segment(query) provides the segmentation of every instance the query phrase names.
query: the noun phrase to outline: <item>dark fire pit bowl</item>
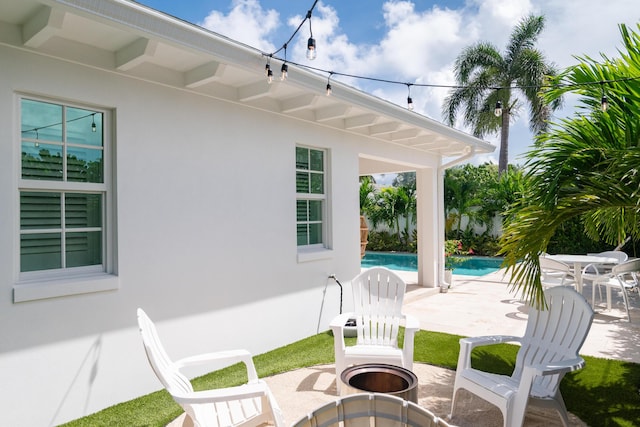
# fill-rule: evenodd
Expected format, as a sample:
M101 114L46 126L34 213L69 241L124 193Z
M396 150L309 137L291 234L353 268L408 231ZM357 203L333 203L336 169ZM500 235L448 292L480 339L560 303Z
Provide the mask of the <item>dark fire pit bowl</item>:
M343 384L342 390L342 394L346 395L364 392L372 392L390 394L412 402L417 403L418 378L413 372L401 367L385 364L363 364L349 367L342 372L341 376L341 380Z

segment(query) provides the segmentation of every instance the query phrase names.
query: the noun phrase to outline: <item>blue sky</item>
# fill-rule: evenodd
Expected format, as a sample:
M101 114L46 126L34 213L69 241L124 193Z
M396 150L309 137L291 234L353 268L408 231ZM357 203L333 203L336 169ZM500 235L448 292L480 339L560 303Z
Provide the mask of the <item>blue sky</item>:
M503 52L511 29L527 14L545 15L546 24L537 46L549 61L561 68L576 64L575 56L599 58L601 53L614 58L620 47L619 23L625 23L635 28L640 19L640 2L636 0L494 0L438 1L416 0L320 0L314 10L311 23L318 47L318 58L311 63L304 58L305 46L310 33L307 22L287 48L287 59L322 69L401 82L443 85L453 85L452 64L462 49L479 41L490 42ZM314 0L138 0L143 4L270 53L283 45L303 19ZM413 86L411 92L416 111L441 122L441 105L449 90L444 88L424 88ZM340 77L336 79L400 105L406 105L407 86L371 82L367 80ZM528 130L526 108L512 123L510 139L510 163L523 163L521 155L529 149L533 137ZM572 99L567 99L564 108L556 113L557 117L571 115L575 110ZM497 162L498 151L475 159L474 163ZM483 138L497 145L499 140L496 135ZM460 121L454 127L467 131Z

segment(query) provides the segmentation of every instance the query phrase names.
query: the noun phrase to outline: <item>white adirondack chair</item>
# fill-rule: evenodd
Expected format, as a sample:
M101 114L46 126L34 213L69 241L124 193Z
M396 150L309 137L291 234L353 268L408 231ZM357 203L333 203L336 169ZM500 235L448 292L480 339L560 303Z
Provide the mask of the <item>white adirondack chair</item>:
M277 427L284 426L281 412L266 383L258 378L251 354L245 350L235 350L198 355L173 362L166 353L158 336L155 326L143 310L138 308L137 313L139 325L147 357L157 377L175 400L198 427L251 427L270 422ZM243 361L247 370L248 383L240 386L202 391L194 391L188 378L179 372L181 368L209 362L224 363L228 366Z
M390 364L411 370L413 366L414 335L419 328L419 321L412 316L402 314L403 299L406 291L406 284L397 274L383 267L375 267L362 272L351 281L355 311L350 313L344 313L334 318L330 324L334 337L334 343L336 374L336 383L338 394L342 391L340 376L344 369L353 364L376 363ZM350 319L356 319L357 338L356 345L346 346L344 338L345 323ZM403 347L398 348L398 331L403 321L405 328Z
M578 353L587 335L592 323L594 312L584 297L570 287L556 286L544 291L548 309L530 311L526 331L523 337L507 336L492 336L460 339L461 346L454 385L451 414L453 415L457 401L456 397L459 389L465 389L496 406L501 410L505 427L519 427L523 424L526 408L530 404L554 408L560 416L564 426L568 427L568 418L566 408L559 389L559 384L565 373L582 368L585 363ZM519 341L521 345L517 355L515 368L511 376L482 372L471 367L471 352L477 346Z
M293 424L292 427L367 427L371 426L380 427L425 427L450 426L446 421L436 416L432 412L413 403L394 396L376 393L363 393L350 395L324 405L316 409Z

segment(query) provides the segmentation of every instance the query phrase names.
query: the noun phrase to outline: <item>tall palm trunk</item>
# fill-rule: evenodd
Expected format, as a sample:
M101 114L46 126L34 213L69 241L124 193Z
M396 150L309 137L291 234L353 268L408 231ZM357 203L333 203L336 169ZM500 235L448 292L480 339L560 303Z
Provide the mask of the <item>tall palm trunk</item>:
M501 121L500 144L499 162L498 169L499 175L506 172L508 164L508 154L509 138L509 134L510 108L504 108L502 112Z

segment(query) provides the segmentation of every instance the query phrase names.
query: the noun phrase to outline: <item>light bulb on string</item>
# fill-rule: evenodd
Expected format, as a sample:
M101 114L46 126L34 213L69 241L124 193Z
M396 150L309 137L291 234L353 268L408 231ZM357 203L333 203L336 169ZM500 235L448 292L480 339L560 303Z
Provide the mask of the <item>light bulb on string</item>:
M315 38L311 37L308 39L306 56L308 60L313 60L315 59L317 54L316 47L316 43Z
M609 106L608 100L605 94L604 87L604 82L600 82L602 95L601 98L601 109L604 113L605 112L608 110Z
M267 78L267 81L270 85L273 81L273 73L270 66L270 59L269 57L265 66L265 74Z
M497 117L501 117L503 112L502 102L498 100L496 103L496 105L494 111L494 115Z
M97 126L95 122L95 114L97 113L93 113L92 116L92 120L91 131L95 133L97 130Z
M313 35L311 25L311 18L312 12L310 9L307 14L307 19L309 20L309 24L310 36L308 40L307 47L306 57L310 60L314 60L315 59L317 54L316 45L316 41L313 37Z
M413 111L414 107L414 106L410 91L411 87L411 84L407 84L408 89L407 106L408 110Z
M287 60L287 44L285 43L283 47L284 49L284 61L281 67L281 73L280 80L283 81L287 79L288 75L288 66L286 62Z
M333 74L331 71L328 77L326 88L326 96L330 96L332 93L332 87L330 83L330 79Z

